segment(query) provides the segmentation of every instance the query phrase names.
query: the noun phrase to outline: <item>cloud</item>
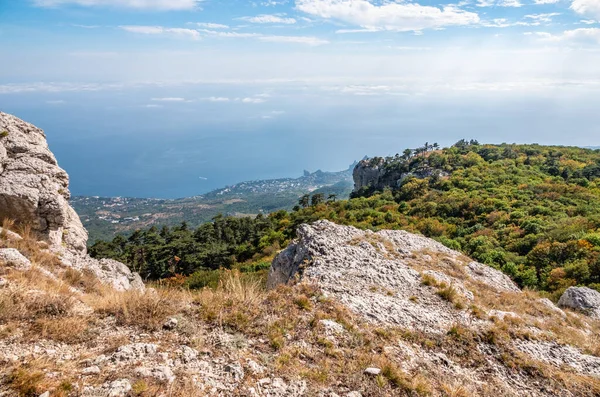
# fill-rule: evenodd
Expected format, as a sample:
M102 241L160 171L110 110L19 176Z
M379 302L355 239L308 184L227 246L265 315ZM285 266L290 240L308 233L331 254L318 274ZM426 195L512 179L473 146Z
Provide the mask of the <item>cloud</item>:
M289 2L287 1L289 0L268 0L262 2L261 5L267 7L272 6L276 6L283 5Z
M72 5L94 7L107 7L130 8L144 10L160 10L165 11L192 10L197 8L202 0L33 0L33 5L40 7L57 7L65 5Z
M600 28L580 28L572 30L567 30L558 35L554 35L547 32L526 32L524 35L535 36L544 41L563 42L565 41L587 43L600 44Z
M551 4L555 4L559 2L561 0L534 0L534 3L538 5Z
M329 41L315 37L309 36L288 36L266 35L258 33L247 33L231 32L215 31L203 29L200 29L199 32L212 37L235 38L255 38L261 41L266 42L289 43L293 43L304 44L312 46L324 45L329 43Z
M309 36L270 36L266 35L258 37L259 40L265 42L288 43L293 43L304 44L312 46L316 46L328 44L329 41L315 37Z
M45 102L48 104L55 105L59 105L64 104L67 102L63 100L49 100Z
M173 97L165 97L163 98L152 98L152 101L173 102L182 102L186 101L185 98Z
M600 0L574 0L572 3L570 8L577 13L582 15L586 15L600 20Z
M230 27L227 25L215 23L210 23L200 22L195 24L197 24L197 26L208 29L227 29Z
M242 103L253 104L257 104L264 103L265 101L264 99L258 98L252 98L249 97L245 98L239 99Z
M600 28L579 28L579 29L564 31L562 35L562 39L573 41L577 41L592 42L600 44Z
M430 6L424 6L414 3L397 3L385 2L380 5L376 5L366 0L296 0L296 8L305 13L327 19L334 19L374 31L410 31L450 26L475 24L479 22L479 16L475 13L462 10L454 6L448 5L441 8Z
M247 38L263 36L261 34L257 33L249 33L229 32L217 31L205 29L200 29L199 32L209 36L217 37L234 38Z
M207 100L211 102L229 102L230 100L229 98L225 97L210 97L204 99Z
M297 22L295 18L283 17L276 15L260 15L252 17L242 17L238 19L252 23L263 24L277 23L282 24L294 24Z
M479 7L515 7L517 8L522 6L523 4L518 0L478 0L477 4L475 4Z
M553 17L561 15L561 13L557 13L556 12L552 13L548 13L536 14L525 15L524 18L533 21L529 24L534 26L538 25L542 23L551 23L553 19Z
M179 37L185 37L195 39L200 39L200 33L196 30L192 29L180 28L167 28L160 26L150 26L130 25L125 26L119 26L120 29L130 32L139 34L154 35L167 35Z
M580 20L580 23L588 25L590 25L599 23L598 21L594 20Z

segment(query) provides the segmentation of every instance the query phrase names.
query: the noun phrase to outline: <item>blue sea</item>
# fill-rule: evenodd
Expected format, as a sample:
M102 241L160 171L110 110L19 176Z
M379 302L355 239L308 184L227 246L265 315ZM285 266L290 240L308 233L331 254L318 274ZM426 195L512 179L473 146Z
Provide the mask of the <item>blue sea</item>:
M60 164L70 174L72 194L80 195L175 198L197 195L245 180L301 176L304 169L334 171L345 169L354 161L368 155L390 155L426 142L449 145L463 138L493 143L520 142L590 146L599 143L595 126L600 125L600 114L589 107L598 101L558 102L556 98L539 96L507 96L485 93L459 94L376 96L337 93L312 87L297 86L287 90L275 90L269 87L218 85L179 86L175 87L148 86L123 88L0 93L0 109L33 123L46 131L49 143Z

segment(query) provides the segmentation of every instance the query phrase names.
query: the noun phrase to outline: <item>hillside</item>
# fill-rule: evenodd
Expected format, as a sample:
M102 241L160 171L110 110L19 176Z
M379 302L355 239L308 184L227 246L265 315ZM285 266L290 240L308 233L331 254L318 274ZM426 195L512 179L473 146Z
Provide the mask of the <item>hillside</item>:
M325 201L321 195L302 198L292 214L282 210L263 217L218 217L194 230L185 225L136 231L127 239L119 235L111 242L98 242L91 248L92 255L122 258L132 269L111 259L94 259L86 255L86 233L68 202L68 178L48 148L42 131L12 116L0 113L0 178L11 183L0 184L3 222L0 228L0 397L149 397L236 396L268 397L333 396L357 397L412 396L596 396L600 394L600 293L589 288L569 287L556 304L532 291L523 291L504 273L424 236L400 230L369 231L324 220L308 222L309 217L332 218L359 223L374 214L370 203L392 201L392 192L339 202ZM366 166L382 166L381 160L365 161L355 169L355 177ZM157 279L146 286L133 270L141 272L146 280ZM593 251L592 244L577 242L578 248ZM456 159L475 159L472 150ZM446 169L449 178L459 170L455 167ZM389 174L369 172L389 181ZM449 156L461 147L442 151ZM406 157L411 172L411 156Z
M317 171L312 173L307 172L299 178L289 178L243 182L194 197L178 199L127 198L121 197L112 198L76 196L71 199L71 203L79 215L90 236L90 241L113 238L117 234L129 234L136 229L145 228L155 225L160 226L166 225L171 226L186 222L192 227L196 227L220 214L238 217L251 216L268 213L283 209L290 210L296 205L300 196L309 193L322 193L327 197L333 193L340 199L347 199L352 189L352 166L347 170L336 172Z
M119 239L111 243L102 243L92 248L92 253L98 256L109 256L130 263L167 263L171 254L181 258L179 266L189 275L195 271L242 265L250 259L257 261L286 244L295 236L295 228L302 223L325 219L366 229L403 229L434 238L448 246L505 272L521 286L548 291L555 301L568 286L585 285L598 289L600 284L600 190L597 183L600 170L600 152L578 148L531 145L478 145L462 141L453 147L441 150L413 151L391 158L375 158L362 161L355 167L356 190L352 199L306 206L291 212L277 212L266 218L250 221L242 228L232 220L223 219L196 230L182 231L176 228L170 232L144 231L133 240ZM228 260L211 264L202 256L216 250ZM163 273L141 271L148 277L162 277ZM237 230L256 230L249 235ZM245 236L252 236L241 240L229 236Z

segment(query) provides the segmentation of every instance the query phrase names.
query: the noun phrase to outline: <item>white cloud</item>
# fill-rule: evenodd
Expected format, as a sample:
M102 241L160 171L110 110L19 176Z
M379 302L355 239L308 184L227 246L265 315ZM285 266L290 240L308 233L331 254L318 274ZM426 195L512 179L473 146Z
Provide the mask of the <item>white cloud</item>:
M205 99L211 102L229 102L230 100L229 98L225 97L210 97Z
M590 25L599 23L598 21L594 20L580 20L580 23L588 25Z
M130 25L125 26L119 26L120 29L130 32L139 34L156 35L166 35L196 39L200 39L200 33L196 30L192 29L180 28L168 28L160 26L152 26Z
M227 25L215 23L210 23L200 22L196 24L198 25L197 26L208 29L227 29L230 27Z
M164 107L162 105L152 104L148 104L143 107L148 108L160 108Z
M185 98L173 97L165 97L163 98L152 98L152 101L173 102L182 102L186 101Z
M232 38L249 38L262 36L261 34L257 33L249 33L229 32L217 31L204 29L200 29L199 32L205 34L209 36L219 37Z
M535 36L544 41L563 42L565 41L587 43L600 44L600 28L580 28L572 30L567 30L558 35L554 35L547 32L528 32L524 34Z
M380 5L376 5L366 0L296 0L297 9L306 13L328 19L336 19L346 23L359 26L363 28L375 31L383 30L394 31L411 31L455 25L466 25L479 23L479 16L475 13L462 10L455 6L447 5L441 9L433 6L424 6L414 3L397 3L385 2Z
M572 3L570 8L577 13L582 15L586 15L600 20L600 0L574 0Z
M276 6L283 5L289 2L287 1L289 0L279 0L281 1L275 0L268 0L263 2L262 1L261 5L267 7L272 6Z
M592 42L600 44L600 28L580 28L578 29L565 31L562 36L565 40L578 41Z
M518 0L478 0L477 4L475 4L479 7L521 7L523 4Z
M538 5L551 4L555 4L559 2L561 0L534 0L534 3Z
M243 103L252 104L257 104L264 103L265 101L264 99L258 98L254 98L246 97L248 98L243 98L239 100Z
M34 5L41 7L56 7L64 5L73 5L93 7L117 7L122 8L145 9L161 10L165 11L174 10L191 10L197 8L199 4L202 0L33 0Z
M312 46L324 45L329 43L329 41L315 37L309 36L288 36L266 35L258 33L249 33L227 32L202 29L198 31L212 37L235 38L255 38L264 42L274 42L293 43L304 44Z
M252 17L242 17L238 19L252 23L265 24L275 23L284 24L294 24L297 22L295 18L283 17L276 15L260 15Z
M257 38L261 41L265 42L288 43L293 43L304 44L312 46L316 46L328 44L329 41L315 37L309 36L261 36Z
M535 14L525 15L524 19L530 19L535 22L544 23L548 23L552 22L553 17L561 15L560 13L549 13Z

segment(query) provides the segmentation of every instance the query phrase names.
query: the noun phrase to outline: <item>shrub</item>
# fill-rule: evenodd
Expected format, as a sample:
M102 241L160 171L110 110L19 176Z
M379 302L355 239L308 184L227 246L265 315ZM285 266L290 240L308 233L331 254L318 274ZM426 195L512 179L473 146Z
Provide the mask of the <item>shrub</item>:
M443 299L451 303L456 303L459 295L456 289L451 285L450 286L440 287L442 288L438 289L437 294L439 296Z

